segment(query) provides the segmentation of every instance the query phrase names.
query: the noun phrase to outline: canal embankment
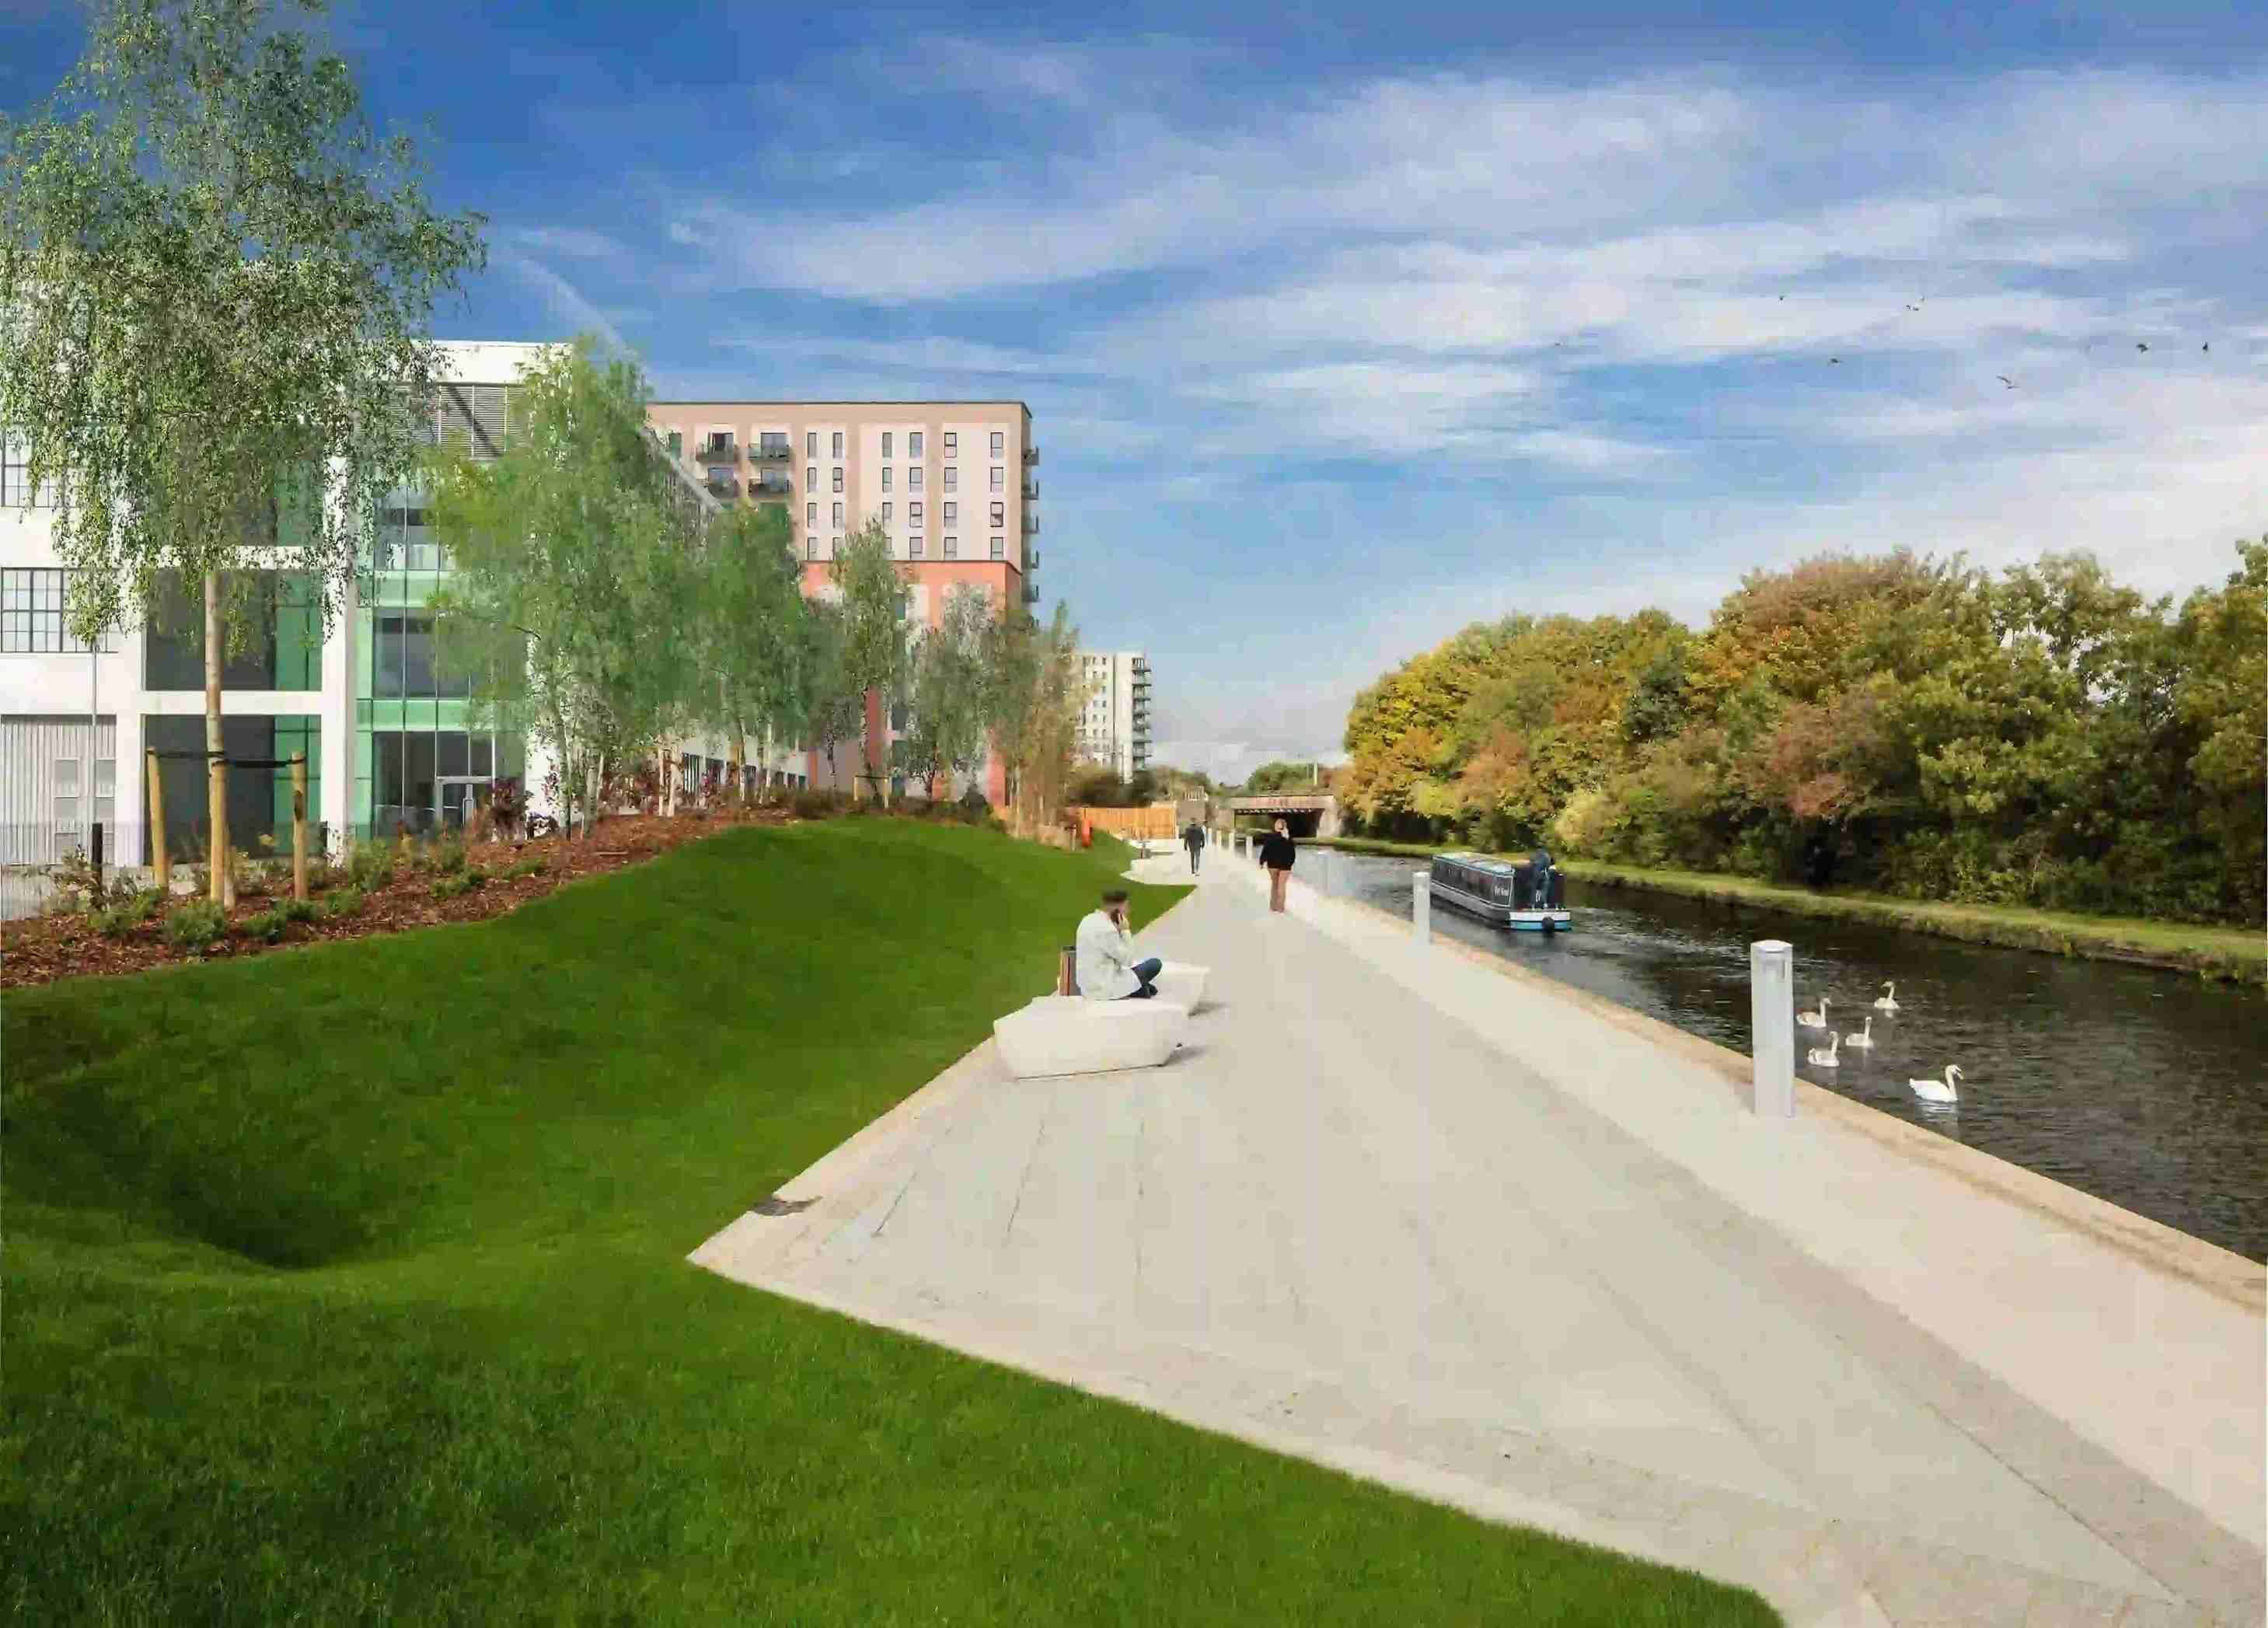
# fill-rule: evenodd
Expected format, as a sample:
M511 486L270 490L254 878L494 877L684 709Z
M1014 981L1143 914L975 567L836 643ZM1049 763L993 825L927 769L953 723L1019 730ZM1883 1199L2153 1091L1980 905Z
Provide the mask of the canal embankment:
M1845 889L1815 889L1714 873L1621 866L1554 856L1568 876L1602 887L1660 893L1730 907L1764 908L1818 920L1851 922L1998 947L2139 965L2268 988L2268 930L2093 916L2012 907L1918 901ZM1388 857L1429 858L1452 847L1344 837L1317 840L1309 845Z

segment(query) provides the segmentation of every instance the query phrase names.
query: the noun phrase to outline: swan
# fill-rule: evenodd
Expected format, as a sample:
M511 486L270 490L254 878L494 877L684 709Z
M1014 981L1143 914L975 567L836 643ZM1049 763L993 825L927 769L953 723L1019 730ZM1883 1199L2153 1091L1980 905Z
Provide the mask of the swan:
M1869 1049L1874 1044L1871 1038L1871 1014L1864 1020L1862 1029L1859 1033L1844 1035L1842 1042L1856 1049Z
M1808 1012L1798 1012L1797 1021L1802 1027L1822 1029L1826 1025L1826 1013L1829 1004L1827 998L1822 996L1817 1010Z
M1901 1007L1895 998L1895 982L1885 982L1886 994L1873 1003L1876 1009L1888 1013L1896 1013Z
M1830 1034L1829 1045L1823 1048L1813 1047L1808 1052L1808 1061L1814 1065L1824 1068L1834 1068L1838 1066L1837 1052L1840 1042L1839 1037Z
M1950 1103L1958 1101L1956 1082L1961 1073L1957 1065L1948 1065L1945 1080L1928 1079L1909 1079L1910 1087L1917 1096L1926 1101Z

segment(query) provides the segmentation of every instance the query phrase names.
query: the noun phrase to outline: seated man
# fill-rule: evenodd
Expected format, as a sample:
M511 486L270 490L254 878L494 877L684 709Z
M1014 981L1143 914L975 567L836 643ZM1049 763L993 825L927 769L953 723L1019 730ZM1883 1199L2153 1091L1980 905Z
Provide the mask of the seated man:
M1081 920L1076 932L1076 976L1081 996L1097 1001L1152 998L1156 993L1154 983L1163 964L1157 957L1134 961L1130 931L1127 924L1128 895L1124 889L1111 889L1101 894L1101 907Z

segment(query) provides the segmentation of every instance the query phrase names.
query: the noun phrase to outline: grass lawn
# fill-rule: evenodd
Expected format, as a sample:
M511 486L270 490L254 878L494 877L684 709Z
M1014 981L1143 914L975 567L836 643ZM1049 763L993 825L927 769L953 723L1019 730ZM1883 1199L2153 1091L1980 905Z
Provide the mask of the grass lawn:
M2101 959L2134 961L2253 984L2268 983L2268 937L2260 929L2213 926L2008 907L1917 901L1850 889L1816 889L1708 873L1636 867L1573 859L1557 859L1568 876L1604 885L1659 891L1708 901L1748 903L1815 918L1855 920L1959 939ZM1420 858L1450 851L1447 847L1342 837L1317 844L1354 852Z
M700 1241L977 1042L995 1016L1049 983L1057 948L1124 851L1059 853L974 829L865 820L735 831L484 922L207 966L11 992L4 1011L6 1477L0 1484L0 1607L17 1622L1130 1623L1766 1624L1776 1619L1755 1597L1685 1575L1467 1517L718 1279L681 1260ZM1152 917L1179 890L1135 888L1137 919Z

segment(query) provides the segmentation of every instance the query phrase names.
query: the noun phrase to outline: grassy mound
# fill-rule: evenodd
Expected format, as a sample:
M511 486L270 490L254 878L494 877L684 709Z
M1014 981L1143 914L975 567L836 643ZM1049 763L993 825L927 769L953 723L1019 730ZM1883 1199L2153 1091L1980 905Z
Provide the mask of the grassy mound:
M15 1621L796 1622L1345 1621L1681 1624L1771 1621L1754 1598L1693 1578L1484 1523L714 1278L681 1258L709 1234L943 1068L1052 975L1055 950L1123 852L1057 853L979 831L878 821L736 831L483 923L11 994L4 1008L8 1474L0 1484L0 1602ZM1176 894L1136 888L1138 918Z

